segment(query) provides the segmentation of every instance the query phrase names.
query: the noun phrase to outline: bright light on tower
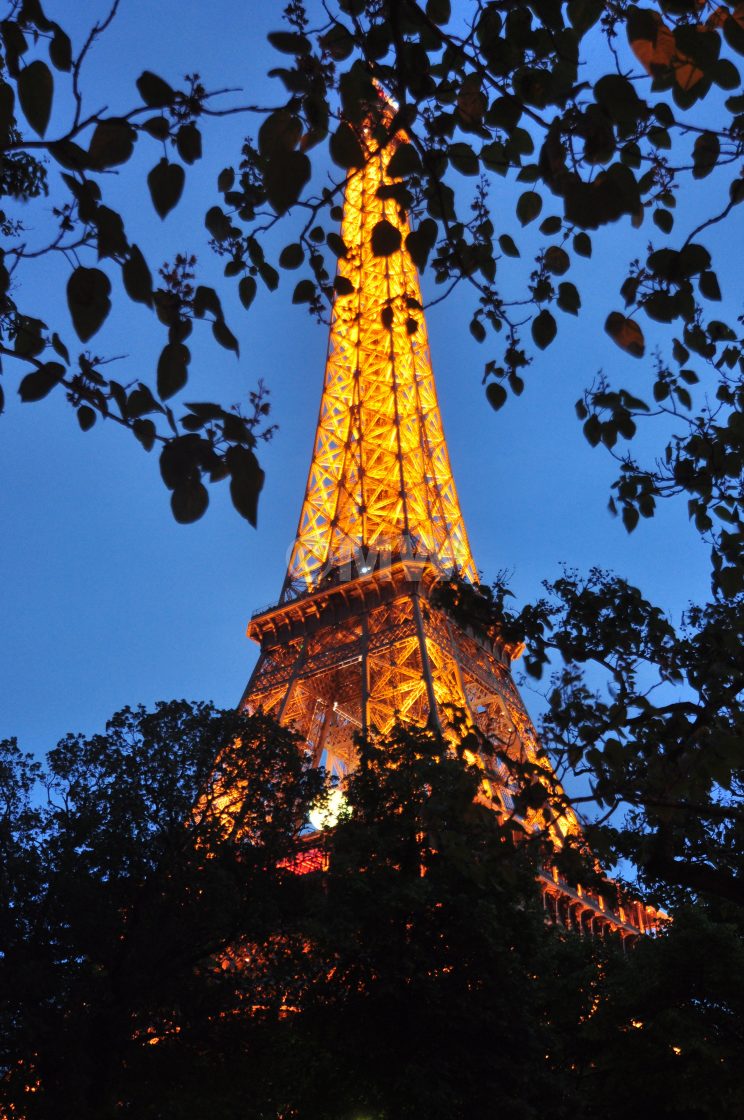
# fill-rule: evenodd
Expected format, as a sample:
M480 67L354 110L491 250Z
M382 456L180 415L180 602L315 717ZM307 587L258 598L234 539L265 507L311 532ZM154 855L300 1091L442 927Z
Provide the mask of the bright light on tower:
M326 794L320 803L313 807L309 813L309 822L317 830L332 828L336 825L343 812L347 809L347 802L342 790L337 787Z

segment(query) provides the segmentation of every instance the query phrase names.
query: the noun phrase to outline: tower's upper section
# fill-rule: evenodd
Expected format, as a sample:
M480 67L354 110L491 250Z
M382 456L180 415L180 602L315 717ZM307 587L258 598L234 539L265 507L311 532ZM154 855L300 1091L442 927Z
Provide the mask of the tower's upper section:
M346 255L339 260L339 276L348 281L334 303L324 383L314 449L297 535L288 567L284 598L318 588L341 567L354 562L362 571L400 553L428 560L448 574L454 571L474 581L477 577L452 475L434 383L417 271L404 245L409 229L407 218L395 200L379 198L378 190L386 183L386 167L403 136L379 149L367 128L361 132L369 154L364 168L353 173L347 182L342 229ZM400 247L384 256L373 252L373 231L377 228L374 247L387 249L400 238ZM383 220L394 228L378 227Z

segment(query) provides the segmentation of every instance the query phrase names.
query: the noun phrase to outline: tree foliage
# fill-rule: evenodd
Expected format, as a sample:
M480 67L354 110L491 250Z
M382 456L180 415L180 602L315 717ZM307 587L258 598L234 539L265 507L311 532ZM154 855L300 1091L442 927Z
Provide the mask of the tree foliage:
M544 751L557 777L550 794L559 804L569 789L571 803L584 812L587 839L606 867L625 859L645 884L667 903L702 896L723 905L744 906L744 871L741 860L744 813L744 760L741 700L744 689L744 615L740 596L689 608L679 627L626 580L597 569L584 576L572 570L545 584L546 597L519 610L508 607L506 585L477 589L455 582L441 589L438 601L457 618L513 642L526 642L525 670L533 679L551 673L540 730ZM531 779L529 768L503 757L522 783Z
M742 469L742 359L740 323L721 319L715 305L722 299L708 236L718 224L735 222L742 199L742 100L738 57L744 50L744 18L740 9L688 0L645 7L621 2L423 4L413 0L339 0L318 17L314 7L292 2L284 13L291 30L268 37L287 62L272 72L285 86L288 102L262 122L257 148L246 145L241 175L229 178L221 251L237 263L251 247L257 208L268 203L278 217L289 208L288 192L304 223L296 242L310 269L304 301L317 311L322 296L332 298L336 231L343 182L370 147L391 145L395 149L384 193L406 209L416 224L405 245L418 266L447 290L461 283L473 292L472 336L501 352L483 367L487 398L496 409L524 388L532 345L544 351L558 335L562 315L581 312L580 284L567 278L575 259L605 253L607 243L593 232L617 224L630 244L627 274L617 276L616 305L608 307L604 329L624 352L644 361L643 389L616 387L602 374L575 405L587 441L608 448L620 464L611 504L630 532L666 495L684 494L696 526L711 542L714 587L726 596L743 589L740 505ZM380 91L394 100L394 116L381 115L372 136L361 137L359 125ZM509 258L533 251L531 224L539 221L540 242L526 285L508 269ZM513 220L504 219L495 201L501 178L523 184ZM621 449L650 418L659 418L648 459ZM309 177L325 141L338 172L332 184L319 189ZM678 199L696 197L695 218L674 222ZM376 231L375 252L390 252L382 222ZM276 166L283 168L281 200L271 195ZM648 353L648 327L657 353Z
M484 367L487 398L496 409L523 389L533 347L546 350L559 332L562 316L581 314L580 281L567 279L576 260L606 251L594 232L615 224L629 240L629 263L603 325L623 352L644 360L644 389L630 391L601 376L575 405L588 441L608 448L620 465L612 503L630 531L668 494L685 494L691 517L713 545L714 585L726 595L741 591L742 356L739 324L717 317L721 294L708 235L737 220L742 189L742 100L738 58L744 50L742 10L690 0L646 6L598 0L515 4L342 0L321 7L292 0L284 11L284 26L268 36L279 102L256 112L256 133L217 178L221 201L206 209L205 226L247 309L260 283L273 292L284 270L294 271L294 299L318 315L333 297L336 256L346 252L337 231L345 180L377 145L395 147L385 194L409 210L414 226L405 248L443 290L463 284L473 292L472 335L493 350ZM156 273L143 248L129 242L125 218L106 202L106 171L126 165L136 147L156 145L148 185L155 209L164 219L177 205L189 166L201 156L201 129L220 109L195 75L179 90L148 69L139 76L136 104L115 113L89 113L83 97L85 57L116 11L98 24L77 53L62 27L45 17L38 0L13 4L3 27L3 193L30 204L51 188L59 231L49 245L28 249L23 221L5 217L3 353L19 369L21 398L32 403L61 385L86 430L104 415L129 428L148 450L157 444L175 516L184 522L201 516L209 502L205 482L229 478L233 504L253 522L263 477L254 448L265 427L267 401L259 389L246 416L215 403L195 403L177 418L173 399L188 386L190 334L196 320L207 320L219 345L238 352L216 290L197 283L189 253ZM65 335L24 310L26 265L41 253L64 253L71 265L67 296L74 332L82 344L98 338L113 300L124 294L154 311L168 335L151 379L113 381L97 352L72 353ZM659 434L648 459L621 448L654 416ZM365 138L359 126L383 92L397 107ZM520 192L511 221L493 203L502 180L517 182ZM538 221L539 246L526 282L509 271L509 259L531 254ZM677 200L697 190L696 220L674 220ZM50 136L50 110L59 105L70 119ZM287 245L275 251L275 228L289 213ZM382 222L375 236L375 252L394 250ZM651 356L646 339L649 325L662 346Z
M670 931L625 953L612 939L592 941L546 923L534 873L546 856L539 841L514 843L513 834L478 798L483 772L468 762L469 738L449 744L425 729L397 726L387 738L359 742L359 765L348 781L346 803L334 828L307 835L307 812L323 804L324 774L310 767L294 736L265 719L176 702L117 713L100 736L66 736L41 766L5 742L0 765L2 883L0 917L0 1101L7 1114L35 1120L61 1116L232 1117L334 1120L489 1116L496 1098L513 1117L625 1117L628 1098L644 1102L658 1114L698 1119L740 1112L741 922L705 907L681 908ZM310 849L314 871L297 875L297 859Z
M118 0L76 51L64 29L45 15L39 0L12 3L0 26L0 153L2 157L0 192L5 209L0 219L3 241L0 262L0 352L5 367L15 373L21 401L35 403L55 390L64 392L84 432L105 418L129 430L147 451L158 448L163 481L171 492L172 513L179 522L190 522L204 514L209 498L204 482L229 479L233 504L254 525L263 477L255 452L258 439L269 437L267 392L261 384L250 394L248 411L206 402L186 403L184 413L175 414L172 398L186 387L191 356L187 343L195 324L203 320L220 346L237 354L238 344L225 319L219 295L212 287L197 283L195 256L185 252L162 266L152 260L154 247L136 245L127 232L127 214L119 213L110 199L112 169L124 168L139 147L152 151L153 165L145 178L155 212L165 220L181 198L188 168L201 158L203 122L241 107L220 108L219 93L208 93L197 74L187 75L179 89L147 69L139 77L130 107L116 111L90 109L85 77L86 58L117 12ZM124 298L146 307L164 328L167 337L149 378L125 370L118 380L111 377L102 331L114 302ZM62 257L70 268L64 293L72 325L47 323L49 312L35 307L34 270L40 258ZM46 241L34 225L44 228L48 195L55 224ZM0 413L5 399L0 385ZM240 289L246 304L248 287Z
M281 866L297 851L299 825L322 790L322 775L308 768L294 736L263 718L216 712L211 706L171 702L149 712L126 709L113 717L103 735L68 735L49 754L44 768L6 741L0 763L2 876L0 928L0 1067L4 1109L28 1117L70 1115L103 1117L116 1114L126 1070L145 1067L160 1038L185 1032L195 1045L208 1018L242 1013L256 998L249 988L221 983L220 955L240 937L266 942L281 924L281 914L295 892L297 878Z

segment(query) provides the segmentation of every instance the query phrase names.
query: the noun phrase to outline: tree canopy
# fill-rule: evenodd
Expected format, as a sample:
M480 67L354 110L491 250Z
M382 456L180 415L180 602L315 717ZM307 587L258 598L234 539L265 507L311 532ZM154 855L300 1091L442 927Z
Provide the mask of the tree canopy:
M526 641L525 670L534 679L551 672L541 724L541 738L557 779L549 793L560 802L565 796L561 782L568 784L572 803L582 814L589 843L608 867L626 859L648 889L657 890L666 903L701 894L735 910L744 904L744 880L741 864L744 778L740 697L744 688L741 596L688 609L679 628L635 587L616 575L594 569L586 575L567 570L561 578L545 583L545 598L517 610L508 606L509 591L504 585L476 590L456 582L440 589L439 602L457 618L484 629L494 628L514 641ZM516 766L516 777L524 784L533 778L528 768ZM515 761L504 755L503 762L515 770Z
M386 738L359 741L359 761L334 828L308 833L308 813L324 805L325 774L312 768L294 736L263 718L173 702L117 713L101 735L67 735L40 765L6 741L0 757L0 947L0 1101L5 1112L30 1120L61 1116L237 1117L353 1120L356 1116L462 1118L491 1115L495 1099L515 1117L625 1117L629 1098L659 1115L698 1118L738 1114L744 1095L740 1066L741 910L723 923L710 906L680 907L671 930L624 953L619 941L585 939L546 922L535 874L548 855L539 838L515 844L513 831L478 798L483 771L468 762L469 736L447 743L428 730L399 726Z
M2 1085L6 1109L12 1101L27 1115L113 1115L125 1068L151 1052L150 1039L182 1031L182 1015L193 1016L187 1027L197 1035L204 1016L227 1016L253 999L248 992L221 987L220 957L241 937L263 943L280 928L282 909L298 905L281 895L295 892L296 877L281 869L297 852L298 826L322 791L322 775L308 768L294 736L261 718L215 711L211 706L171 702L149 712L126 709L112 717L103 735L68 735L49 754L45 768L7 741L2 752L2 919L0 966L2 973Z

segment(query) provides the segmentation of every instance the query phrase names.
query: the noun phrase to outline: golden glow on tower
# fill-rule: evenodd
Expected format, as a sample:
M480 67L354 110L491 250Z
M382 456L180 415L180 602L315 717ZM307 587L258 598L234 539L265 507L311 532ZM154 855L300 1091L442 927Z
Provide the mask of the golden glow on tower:
M495 630L459 618L441 602L442 583L450 577L478 581L452 476L436 394L417 274L405 244L409 224L395 201L378 197L390 158L403 137L395 137L383 150L375 149L370 128L361 130L369 151L365 167L348 178L342 228L345 254L340 260L321 404L311 465L299 523L280 603L253 615L247 632L262 648L241 703L250 711L261 710L298 733L313 760L341 779L357 763L357 736L368 731L387 733L397 721L436 728L446 734L461 722L477 730L488 749L469 756L483 768L482 796L497 813L517 820L526 833L546 833L557 850L569 835L581 839L580 821L559 795L561 790L511 676L511 660L520 653ZM609 910L603 897L567 884L552 867L539 875L547 911L563 924L586 933L613 929L628 937L658 926L658 915L635 901L629 914ZM549 796L534 799L535 808L521 808L520 784L506 760L526 764ZM373 253L373 233L382 221L389 223L387 249L401 244L386 256ZM319 870L323 851L309 846L306 859L292 870Z
M340 284L354 290L335 299L316 440L297 534L288 569L285 597L314 589L329 571L365 554L414 554L449 574L455 572L473 581L477 578L450 466L431 365L418 275L404 244L410 226L395 200L378 198L378 190L386 181L386 169L400 137L372 153L365 167L350 176L346 190L342 236L348 251L339 261ZM402 247L387 256L375 256L372 247L372 231L383 218L401 234Z

